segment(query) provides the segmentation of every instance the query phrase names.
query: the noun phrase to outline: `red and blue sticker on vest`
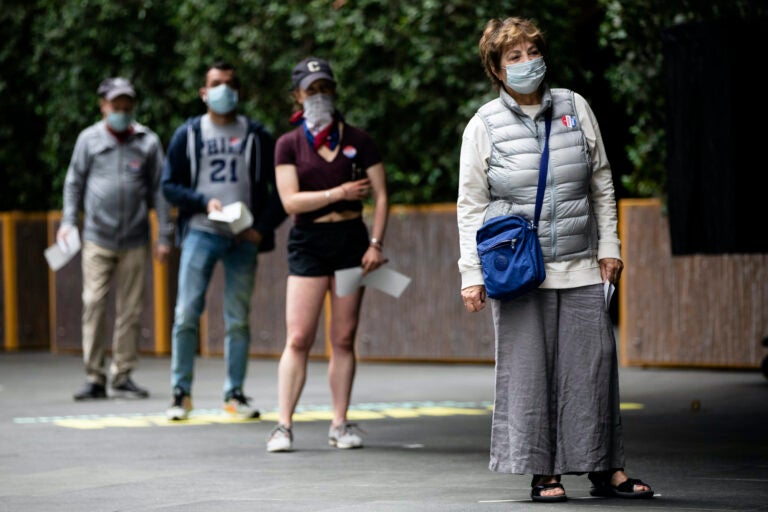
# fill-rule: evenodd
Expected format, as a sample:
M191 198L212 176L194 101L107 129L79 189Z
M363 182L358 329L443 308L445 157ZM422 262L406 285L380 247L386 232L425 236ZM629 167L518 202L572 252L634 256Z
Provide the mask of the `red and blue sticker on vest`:
M576 116L570 115L563 115L561 118L562 124L567 127L572 128L576 127L577 125L577 120Z

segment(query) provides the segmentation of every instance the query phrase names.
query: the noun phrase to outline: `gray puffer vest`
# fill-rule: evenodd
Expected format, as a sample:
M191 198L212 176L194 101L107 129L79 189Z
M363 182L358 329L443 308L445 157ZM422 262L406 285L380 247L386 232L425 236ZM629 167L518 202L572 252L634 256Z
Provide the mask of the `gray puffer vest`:
M550 152L547 180L538 232L545 261L561 261L594 256L597 252L597 226L589 199L589 191L592 169L587 142L576 116L573 94L570 90L545 88L540 109L533 120L526 115L512 97L502 90L500 97L482 106L477 113L486 125L491 143L490 163L487 172L491 198L485 220L514 213L533 221L538 181L539 168L545 135L545 117L552 108L552 124L549 144Z

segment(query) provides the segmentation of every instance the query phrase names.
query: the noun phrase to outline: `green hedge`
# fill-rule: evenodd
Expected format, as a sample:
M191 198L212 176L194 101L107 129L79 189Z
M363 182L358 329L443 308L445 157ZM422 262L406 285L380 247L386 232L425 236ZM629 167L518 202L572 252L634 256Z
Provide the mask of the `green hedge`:
M310 53L330 60L339 79L340 107L348 121L369 131L382 147L393 203L454 202L457 187L458 157L463 127L479 105L496 95L481 68L476 45L488 18L518 15L534 18L545 31L550 47L547 56L550 83L578 90L591 102L601 124L621 195L657 195L663 192L663 84L659 84L660 29L674 22L719 15L718 6L732 14L753 4L747 0L706 2L649 0L626 2L599 0L580 2L522 0L502 9L498 1L480 0L303 1L207 0L31 0L6 2L0 12L0 112L0 167L4 178L0 193L0 209L42 210L60 208L62 182L78 131L99 118L95 89L105 76L122 75L132 78L139 92L137 119L156 130L166 145L175 127L185 118L204 111L198 92L207 63L223 58L237 65L244 85L242 111L261 120L277 135L288 130L290 72L294 64ZM695 12L700 2L705 13Z

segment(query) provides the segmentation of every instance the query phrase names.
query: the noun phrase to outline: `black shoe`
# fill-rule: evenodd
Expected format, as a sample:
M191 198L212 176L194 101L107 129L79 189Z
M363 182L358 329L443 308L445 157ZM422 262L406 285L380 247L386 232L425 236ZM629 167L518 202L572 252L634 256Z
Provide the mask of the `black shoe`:
M130 377L126 377L117 384L113 383L111 388L113 396L119 398L149 398L149 393L147 390L140 387L133 382Z
M75 401L106 399L107 395L105 385L91 382L86 382L82 389L75 393L73 397Z

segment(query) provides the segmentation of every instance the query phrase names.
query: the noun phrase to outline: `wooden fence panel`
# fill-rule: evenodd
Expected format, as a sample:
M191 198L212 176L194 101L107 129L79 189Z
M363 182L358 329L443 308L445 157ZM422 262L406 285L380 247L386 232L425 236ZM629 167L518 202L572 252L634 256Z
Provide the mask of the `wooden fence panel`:
M2 333L3 347L8 350L36 350L48 348L49 317L45 314L47 310L48 275L45 270L47 266L42 252L47 238L45 213L8 212L2 214L2 265L3 272L2 295Z
M5 296L10 291L6 279L6 267L7 267L5 254L8 243L6 239L6 223L5 218L0 217L0 241L2 241L2 247L0 247L0 290L3 290L0 294L0 350L7 350L10 344L7 339L6 328L6 324L8 321L8 315Z
M401 297L396 299L377 290L366 290L356 344L360 360L387 360L489 362L493 360L494 341L490 313L486 311L473 315L464 310L460 297L460 278L457 267L458 251L455 205L437 205L424 207L392 207L384 251L390 267L411 277L412 281ZM289 218L278 230L275 250L260 256L250 318L252 335L251 356L277 357L282 351L285 341L285 288L287 273L286 243L291 222ZM203 353L207 355L221 355L223 351L224 328L222 303L224 275L222 268L218 264L206 298L207 324ZM327 301L325 312L321 317L311 355L315 357L325 357L330 354L325 322L329 309ZM370 225L369 211L365 220Z
M764 355L760 342L768 333L768 254L752 254L671 256L668 225L657 200L620 200L620 233L626 268L618 290L620 358L623 365L758 368ZM398 300L375 290L366 291L357 342L359 358L366 360L491 362L493 358L493 332L489 310L474 314L465 313L459 296L460 278L457 269L458 241L455 223L455 208L453 204L418 207L393 207L384 248L390 267L411 276L413 282ZM36 214L0 213L1 266L0 345L4 350L48 348L55 352L80 352L81 276L79 256L59 272L46 275L42 250L52 242L61 214L52 211L44 221ZM286 247L290 219L278 229L276 251L261 255L251 311L252 357L279 357L285 341L284 308L287 270ZM170 354L170 331L175 301L179 251L174 249L170 262L164 266L151 265L147 276L141 347L142 354ZM202 327L200 354L218 356L223 353L223 273L220 268L214 273ZM325 357L328 353L325 318L321 318L312 357ZM112 305L108 324L110 331L114 312Z
M622 275L619 318L622 364L628 366L677 366L758 368L764 355L761 341L768 333L768 254L737 254L672 256L668 224L658 200L620 200L620 231L626 268Z
M390 360L479 361L485 362L492 361L494 356L494 337L489 309L473 314L465 311L460 295L460 276L457 265L459 247L455 204L420 207L394 207L391 212L384 252L392 268L411 277L412 281L400 298L396 299L377 290L366 290L358 338L358 350L361 358Z

